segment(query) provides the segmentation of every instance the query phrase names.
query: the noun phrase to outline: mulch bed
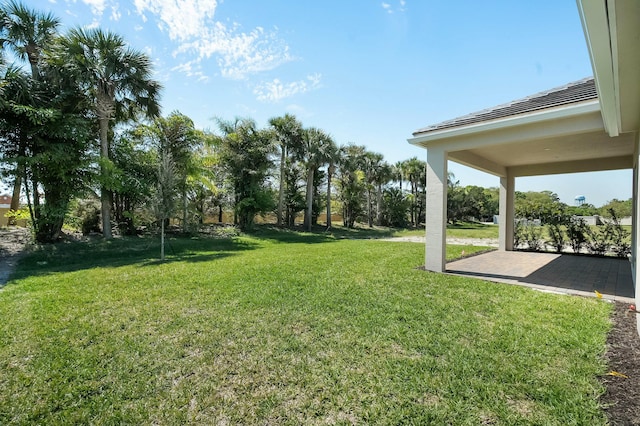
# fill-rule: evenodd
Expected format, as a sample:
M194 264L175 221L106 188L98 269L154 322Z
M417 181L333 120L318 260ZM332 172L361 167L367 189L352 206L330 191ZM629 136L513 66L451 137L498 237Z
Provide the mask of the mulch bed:
M601 403L612 425L640 425L640 337L637 330L636 313L629 311L629 305L617 302L612 317L613 327L607 338L607 348L606 357L608 364L608 371L622 374L628 377L609 375L601 377L602 384L607 388L601 399Z

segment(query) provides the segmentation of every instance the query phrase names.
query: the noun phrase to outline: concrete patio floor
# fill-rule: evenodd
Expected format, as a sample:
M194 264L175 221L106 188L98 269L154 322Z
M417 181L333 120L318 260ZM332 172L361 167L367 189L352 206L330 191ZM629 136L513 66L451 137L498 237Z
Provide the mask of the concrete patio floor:
M630 303L634 303L635 290L632 282L631 265L628 259L594 257L577 255L510 251L494 251L451 262L446 265L446 273L473 277L485 280L526 286L540 290L594 297L596 289L606 299Z

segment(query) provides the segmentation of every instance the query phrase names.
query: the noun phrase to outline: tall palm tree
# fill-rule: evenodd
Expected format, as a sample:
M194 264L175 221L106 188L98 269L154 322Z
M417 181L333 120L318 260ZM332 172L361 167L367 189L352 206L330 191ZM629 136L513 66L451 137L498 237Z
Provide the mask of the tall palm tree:
M365 192L364 174L361 171L362 159L367 149L363 146L348 144L340 148L340 156L338 166L338 179L339 197L342 204L343 225L348 228L353 228L357 217L361 214L363 193Z
M376 226L382 226L383 196L383 187L392 179L393 175L392 167L385 161L383 161L377 164L375 170L374 168L373 182L376 186Z
M403 182L404 172L405 162L403 161L397 161L392 167L393 174L393 178L394 180L399 182L399 188L402 193L403 191Z
M326 223L327 229L331 229L332 225L331 193L332 189L331 185L333 176L335 173L338 162L339 163L341 154L342 152L338 146L332 141L327 150L327 187L326 204L327 202L326 211Z
M377 181L378 171L382 166L383 158L382 154L371 152L366 152L362 158L362 169L365 175L366 184L367 206L368 227L372 227L373 225L372 193L376 187Z
M21 58L27 60L30 65L33 79L37 81L39 74L39 64L43 48L49 45L54 38L60 25L60 20L52 14L30 9L21 3L11 0L0 9L0 45L3 49L5 44Z
M12 0L0 7L0 49L8 47L21 58L26 60L30 63L32 77L35 81L39 79L39 65L43 48L50 45L56 34L61 21L52 14L33 10L18 2ZM10 210L17 210L19 206L22 182L24 171L20 171L18 166L15 178L12 200L10 206Z
M274 131L276 140L279 146L281 157L280 161L279 182L279 192L277 216L277 226L282 225L284 203L285 183L285 166L288 155L290 151L300 151L302 143L302 124L298 121L294 115L286 114L281 117L274 117L269 120L270 125Z
M111 193L108 183L108 165L110 153L109 126L118 117L132 116L142 109L150 118L159 115L158 97L161 86L157 81L152 80L152 62L147 55L127 47L123 38L116 34L98 29L78 29L71 30L60 43L66 54L64 65L76 72L87 93L99 125L102 188L101 189L101 207L103 234L105 238L111 238Z
M303 143L304 149L303 153L304 161L307 171L306 200L306 210L304 222L305 228L310 231L312 224L313 188L314 175L316 170L327 162L330 148L335 144L330 136L321 130L316 128L309 128L304 131L303 136Z

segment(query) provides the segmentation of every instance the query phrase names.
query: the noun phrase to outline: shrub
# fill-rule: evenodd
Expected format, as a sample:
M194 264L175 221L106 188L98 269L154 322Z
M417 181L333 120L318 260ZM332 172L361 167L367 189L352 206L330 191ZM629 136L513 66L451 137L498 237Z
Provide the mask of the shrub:
M570 245L572 249L575 253L579 253L587 242L589 228L584 219L574 216L569 219L566 225L567 229L567 236L569 240Z
M65 218L65 224L75 230L80 230L84 236L92 232L101 232L100 225L100 205L98 201L92 200L77 200L72 202L71 207Z
M549 243L553 246L556 252L560 253L564 249L566 242L565 234L563 230L561 224L556 223L548 225L548 233L550 237Z
M524 226L521 220L516 220L514 224L514 248L517 248L523 244L524 240L524 230L523 228Z
M587 233L588 237L587 246L589 253L597 255L604 255L609 247L610 238L609 235L609 230L607 227L603 228L593 228L589 227Z
M624 258L629 256L631 252L631 247L629 239L630 232L621 226L613 207L608 210L611 219L605 226L607 229L607 233L610 239L611 249L616 255L616 256Z
M537 251L541 251L544 247L544 242L542 239L542 226L528 223L522 227L524 240L527 244L528 250Z

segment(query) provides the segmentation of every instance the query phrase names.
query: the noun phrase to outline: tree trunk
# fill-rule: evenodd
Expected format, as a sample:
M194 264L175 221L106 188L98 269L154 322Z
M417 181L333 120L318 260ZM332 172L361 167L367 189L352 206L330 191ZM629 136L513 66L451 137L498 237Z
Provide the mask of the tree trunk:
M165 259L164 241L165 233L165 221L163 218L161 221L161 260L164 261Z
M218 222L221 223L223 222L223 211L222 204L219 205L218 218Z
M304 227L309 231L311 231L312 227L313 190L314 168L310 166L308 172L307 180L306 197L306 202L307 206L306 211L304 223Z
M12 199L10 205L10 210L17 211L20 207L20 199L22 183L24 178L26 185L26 166L24 163L24 159L26 156L26 143L25 136L21 131L20 135L19 148L19 158L16 167L16 174L14 184ZM11 218L9 221L9 225L15 225L15 218Z
M331 182L333 171L333 165L330 164L327 170L327 195L326 200L327 204L326 213L326 221L327 229L330 229L332 226L332 221L331 214L332 216L331 204Z
M417 226L416 215L416 200L417 194L415 194L414 183L412 178L410 182L412 198L411 209L411 218L412 226L416 227Z
M378 185L377 190L377 202L376 221L376 225L381 226L382 222L382 189L381 185Z
M182 196L183 194L183 233L187 233L188 231L188 222L187 224L188 216L187 212L188 202L186 186L186 182L183 187Z
M10 210L15 211L19 209L20 202L21 186L22 178L20 173L17 168L15 179L12 198L10 205ZM10 217L8 223L10 225L15 225L16 221L15 217ZM17 166L18 168L21 166Z
M111 206L112 202L110 189L106 188L103 181L103 185L101 189L101 210L103 235L106 240L112 238L111 220ZM102 117L99 119L100 135L100 140L101 150L100 155L103 160L109 160L108 130L109 122L109 117ZM107 172L104 165L102 165L101 175L105 181Z
M371 228L373 225L372 210L371 195L371 191L368 187L367 190L367 212L368 226Z
M45 185L44 189L46 202L42 207L42 211L36 228L35 240L41 243L50 243L58 240L63 224L65 215L67 211L69 202L68 197L63 194L63 187L61 183L59 184L53 184Z
M280 226L282 225L283 214L284 194L284 166L286 155L286 150L284 144L281 147L281 154L280 171L279 194L279 198L277 216L277 225Z

